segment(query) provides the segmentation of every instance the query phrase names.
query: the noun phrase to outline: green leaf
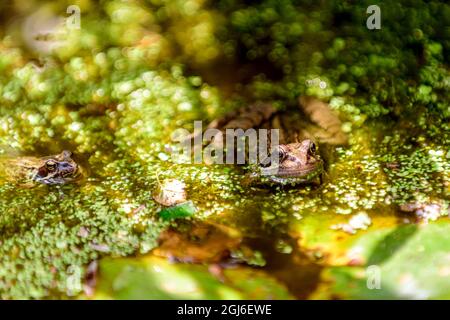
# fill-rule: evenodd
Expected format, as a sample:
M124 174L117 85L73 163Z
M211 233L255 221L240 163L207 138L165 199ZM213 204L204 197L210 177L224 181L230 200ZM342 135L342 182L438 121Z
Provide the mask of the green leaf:
M365 262L364 266L352 267L330 267L325 269L322 275L324 283L315 294L314 298L370 299L448 299L450 295L450 238L448 234L450 226L449 221L440 221L427 225L408 225L369 232L357 240L349 250L360 259ZM380 289L369 289L378 276L380 281Z
M263 272L246 267L238 267L224 271L223 282L209 272L207 266L188 264L172 264L165 259L152 256L138 258L124 258L116 259L108 258L101 261L99 266L101 276L98 283L94 299L288 299L292 298L285 287Z
M194 215L197 210L192 201L188 201L181 204L171 207L164 209L163 210L159 212L160 217L165 220L172 220L180 218L185 218Z

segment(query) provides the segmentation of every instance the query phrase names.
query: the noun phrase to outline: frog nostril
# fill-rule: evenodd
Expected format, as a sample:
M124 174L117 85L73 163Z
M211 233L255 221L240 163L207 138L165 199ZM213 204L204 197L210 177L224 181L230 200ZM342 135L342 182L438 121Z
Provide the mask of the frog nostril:
M259 163L259 166L265 168L269 167L270 166L272 162L270 157L268 157L266 158Z
M69 163L64 162L60 164L59 167L63 170L69 170L73 168L73 165Z

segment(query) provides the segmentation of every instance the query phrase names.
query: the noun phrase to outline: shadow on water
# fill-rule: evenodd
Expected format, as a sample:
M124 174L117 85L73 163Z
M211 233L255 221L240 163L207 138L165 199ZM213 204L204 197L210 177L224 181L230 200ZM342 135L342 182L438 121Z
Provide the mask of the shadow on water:
M244 208L245 214L237 216L233 215L233 221L240 229L244 227L244 234L243 245L247 246L253 250L261 253L266 263L262 269L269 274L285 285L291 294L298 299L306 299L316 288L320 281L319 277L322 270L321 266L311 261L299 245L298 239L288 234L290 219L275 219L267 221L263 218L263 211L267 210L272 211L273 203L269 200L274 193L272 189L262 189L256 194L253 202ZM290 209L283 204L283 209L278 210L288 213Z
M368 260L368 265L378 265L382 263L394 255L397 251L401 249L416 232L418 228L417 225L408 225L403 227L395 229L378 242Z
M269 235L265 238L256 238L247 240L247 244L255 250L262 252L267 263L264 269L267 273L273 276L285 285L294 296L299 299L306 299L317 287L319 283L322 267L312 262L299 248L296 240L290 237L284 236L284 242L293 248L291 253L282 253L277 251L275 240L280 237Z

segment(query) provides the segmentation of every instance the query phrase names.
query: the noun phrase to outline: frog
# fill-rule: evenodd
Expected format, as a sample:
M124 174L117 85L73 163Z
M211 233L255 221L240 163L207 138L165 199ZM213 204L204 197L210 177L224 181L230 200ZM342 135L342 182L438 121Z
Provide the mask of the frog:
M8 181L14 182L20 186L30 188L39 185L60 185L77 181L82 177L82 169L72 158L72 152L64 149L61 153L54 155L42 157L33 157L31 156L19 157L2 161L2 165Z
M300 142L291 143L278 145L273 152L277 154L278 159L275 165L272 162L272 156L268 157L257 165L252 167L249 173L246 174L244 184L249 185L289 185L310 184L321 185L324 175L324 162L319 153L316 143L310 139L305 139Z
M247 130L251 128L278 129L279 143L266 153L270 154L255 165L247 166L247 172L244 177L244 185L268 186L279 185L285 186L289 185L294 186L308 184L321 185L326 177L326 159L328 165L331 160L336 146L345 146L348 142L348 136L341 130L342 124L337 114L331 109L327 103L317 98L308 96L303 96L298 98L298 108L286 108L282 110L275 108L271 102L257 102L244 107L215 120L208 125L208 129L218 129L221 133L229 129L238 129ZM212 141L221 141L221 137L212 137Z

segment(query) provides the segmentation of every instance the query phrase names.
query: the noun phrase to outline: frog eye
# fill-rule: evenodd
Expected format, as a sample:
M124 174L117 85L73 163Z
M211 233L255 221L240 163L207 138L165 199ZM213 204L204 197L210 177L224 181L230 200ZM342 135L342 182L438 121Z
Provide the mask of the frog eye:
M56 161L52 160L48 160L45 164L46 169L51 172L51 171L55 171L57 166L57 165Z
M309 147L309 151L311 154L315 154L316 150L316 144L313 142L312 141Z
M41 177L46 177L48 174L48 172L46 168L44 167L40 167L38 170L38 175Z

